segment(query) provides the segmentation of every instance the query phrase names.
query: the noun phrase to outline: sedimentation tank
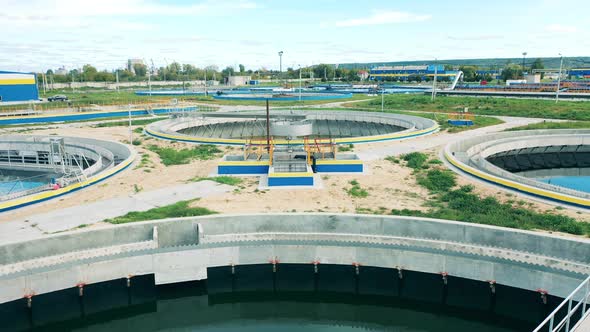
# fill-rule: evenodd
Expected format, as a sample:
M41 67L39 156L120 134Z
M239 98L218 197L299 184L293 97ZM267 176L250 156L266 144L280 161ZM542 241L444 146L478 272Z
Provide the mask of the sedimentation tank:
M311 126L309 138L333 138L336 144L352 144L403 139L434 133L439 129L438 125L434 120L409 115L372 112L341 111L337 112L292 110L294 111L272 111L269 115L276 128L277 121L304 121ZM210 113L190 114L151 124L146 128L146 133L159 138L188 142L236 145L244 145L249 139L262 137L266 136L266 114L262 111L252 112ZM276 144L303 143L302 139L286 141L284 136L274 137Z
M590 273L590 241L497 227L423 218L333 214L264 214L208 216L145 222L47 236L34 240L0 245L0 312L12 312L14 321L27 310L44 312L54 298L75 309L82 305L82 311L132 305L140 285L178 285L180 291L183 282L207 280L203 286L209 293L230 296L245 294L258 299L269 291L276 296L303 292L309 295L319 291L358 296L389 294L403 302L421 300L442 307L468 306L472 310L481 310L489 316L528 321L530 327L537 324ZM109 298L123 300L107 305L101 297L101 292L109 292ZM66 314L54 309L56 320ZM104 282L114 282L113 287L105 288ZM206 310L212 315L216 315L214 307ZM38 320L53 320L36 315ZM487 331L514 331L508 329ZM27 326L27 321L17 323Z
M11 174L5 180L2 187L6 189L0 197L0 212L9 210L43 201L76 191L101 181L127 168L133 162L136 152L128 146L117 142L78 137L68 137L29 135L4 135L0 140L0 174Z
M590 174L590 130L527 130L496 133L471 138L452 143L445 147L444 153L447 160L459 169L469 174L494 184L555 202L564 203L585 208L590 208L590 197L589 186L582 186L583 182L587 182ZM571 186L563 181L550 181L557 177L579 177L577 186Z

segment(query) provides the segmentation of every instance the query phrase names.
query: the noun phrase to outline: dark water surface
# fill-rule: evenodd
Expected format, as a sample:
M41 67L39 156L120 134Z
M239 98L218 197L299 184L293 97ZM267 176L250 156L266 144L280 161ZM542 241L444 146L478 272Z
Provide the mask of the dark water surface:
M322 265L316 274L311 264L280 264L274 273L269 265L236 266L233 275L230 267L208 269L208 280L204 281L155 286L153 275L132 278L131 288L124 279L85 286L83 297L76 288L33 297L33 308L27 310L24 299L0 306L0 331L219 331L388 331L419 332L442 331L465 332L469 331L488 332L531 331L561 299L550 297L544 305L538 293L497 285L493 294L488 283L449 277L446 286L441 275L404 271L402 280L395 269L361 267L358 276L352 266Z

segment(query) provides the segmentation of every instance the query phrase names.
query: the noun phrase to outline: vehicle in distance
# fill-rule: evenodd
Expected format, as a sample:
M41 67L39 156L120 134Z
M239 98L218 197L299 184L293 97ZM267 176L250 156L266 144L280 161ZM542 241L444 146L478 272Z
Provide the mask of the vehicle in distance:
M68 97L64 95L56 95L52 96L47 98L47 99L49 102L60 101L68 101Z

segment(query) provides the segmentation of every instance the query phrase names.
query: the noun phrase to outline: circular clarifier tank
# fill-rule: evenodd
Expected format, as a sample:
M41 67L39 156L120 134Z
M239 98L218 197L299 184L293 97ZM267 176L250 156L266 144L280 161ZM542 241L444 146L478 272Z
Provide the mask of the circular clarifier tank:
M438 130L438 125L432 120L414 116L371 112L358 112L302 111L274 111L270 113L269 120L270 133L276 144L284 144L287 139L291 143L297 143L305 137L310 138L330 138L341 144L361 143L406 138L428 134ZM170 119L152 124L146 129L147 133L160 138L199 143L226 144L243 144L250 139L265 137L267 132L267 124L266 113L262 111L255 112L207 113L194 114Z

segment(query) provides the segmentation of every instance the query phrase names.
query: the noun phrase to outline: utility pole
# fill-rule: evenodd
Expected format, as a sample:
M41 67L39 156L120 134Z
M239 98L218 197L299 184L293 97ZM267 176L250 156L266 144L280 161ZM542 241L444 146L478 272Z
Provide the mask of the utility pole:
M116 73L116 88L118 94L119 92L119 71L117 68Z
M207 70L205 66L204 71L204 87L206 97L208 95L207 90Z
M561 53L559 53L560 59L560 67L558 77L558 79L556 91L556 103L559 101L559 97L560 87L562 72L563 61L563 57Z
M280 61L279 71L279 75L278 79L280 83L282 72L282 57L284 52L283 51L279 51L278 53Z
M129 144L132 145L133 143L133 133L132 129L131 110L131 104L128 104L128 118L129 136Z
M301 65L299 65L299 102L301 102L302 98L302 80Z
M385 104L385 89L382 84L381 89L381 112L385 111L384 110Z
M438 71L437 73L438 64L437 66L437 60L435 57L435 69L433 81L432 96L431 100L434 101L436 96L436 91L437 75Z

